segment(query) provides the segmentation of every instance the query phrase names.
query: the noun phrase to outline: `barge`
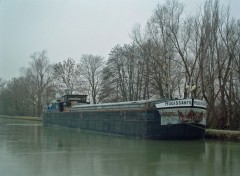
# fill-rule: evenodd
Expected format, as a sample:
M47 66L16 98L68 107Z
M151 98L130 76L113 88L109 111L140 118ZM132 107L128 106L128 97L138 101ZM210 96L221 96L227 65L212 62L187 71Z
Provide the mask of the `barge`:
M59 102L55 102L54 109L51 108L43 113L43 125L58 126L73 128L110 134L133 137L152 139L201 139L205 137L206 114L206 104L204 101L195 99L182 99L172 100L168 99L152 100L113 103L95 104L86 104L86 95L78 96L74 97L69 95L70 96L65 96L65 101ZM64 103L65 105L65 111L61 112L57 109Z

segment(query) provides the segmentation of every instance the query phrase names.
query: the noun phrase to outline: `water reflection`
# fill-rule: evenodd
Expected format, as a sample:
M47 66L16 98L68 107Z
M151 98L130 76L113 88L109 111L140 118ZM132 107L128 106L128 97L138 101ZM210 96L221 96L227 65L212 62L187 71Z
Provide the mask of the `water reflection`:
M20 176L33 175L58 175L63 176L67 175L72 176L78 175L87 176L95 175L100 176L110 175L119 176L137 176L180 175L238 175L240 169L238 167L240 163L240 143L216 141L153 141L92 133L54 127L42 127L41 124L32 122L0 119L0 170L3 175L16 175Z

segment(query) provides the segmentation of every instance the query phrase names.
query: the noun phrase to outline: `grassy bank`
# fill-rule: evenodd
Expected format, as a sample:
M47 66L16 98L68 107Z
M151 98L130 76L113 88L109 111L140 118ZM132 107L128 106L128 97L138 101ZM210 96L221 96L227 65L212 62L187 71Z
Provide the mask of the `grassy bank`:
M25 116L14 116L4 115L0 115L0 118L5 118L14 119L25 120L38 121L42 121L42 118L41 117L37 117Z
M227 140L236 141L240 142L240 131L223 130L210 129L206 129L206 136L205 134L206 139L216 139Z

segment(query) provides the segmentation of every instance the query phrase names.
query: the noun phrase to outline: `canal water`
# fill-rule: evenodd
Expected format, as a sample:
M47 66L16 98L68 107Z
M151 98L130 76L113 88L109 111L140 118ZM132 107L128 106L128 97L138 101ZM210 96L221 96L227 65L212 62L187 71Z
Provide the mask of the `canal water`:
M51 127L43 127L41 123L29 121L8 119L0 118L0 175L7 176L104 176L184 176L240 176L240 143L220 141L207 141L203 140L189 141L156 141L130 138L87 132L82 132L75 130L65 128Z

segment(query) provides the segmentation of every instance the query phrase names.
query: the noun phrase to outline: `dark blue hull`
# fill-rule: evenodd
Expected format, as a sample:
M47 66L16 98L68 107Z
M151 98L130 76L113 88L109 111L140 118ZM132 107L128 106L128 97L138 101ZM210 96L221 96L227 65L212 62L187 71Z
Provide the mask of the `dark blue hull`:
M133 137L143 138L150 139L200 139L204 138L205 134L205 130L203 125L193 124L189 124L165 125L161 125L161 118L159 112L155 109L146 110L130 110L94 111L72 112L47 112L43 114L43 124L46 125L60 126L64 127L73 128L111 134Z

